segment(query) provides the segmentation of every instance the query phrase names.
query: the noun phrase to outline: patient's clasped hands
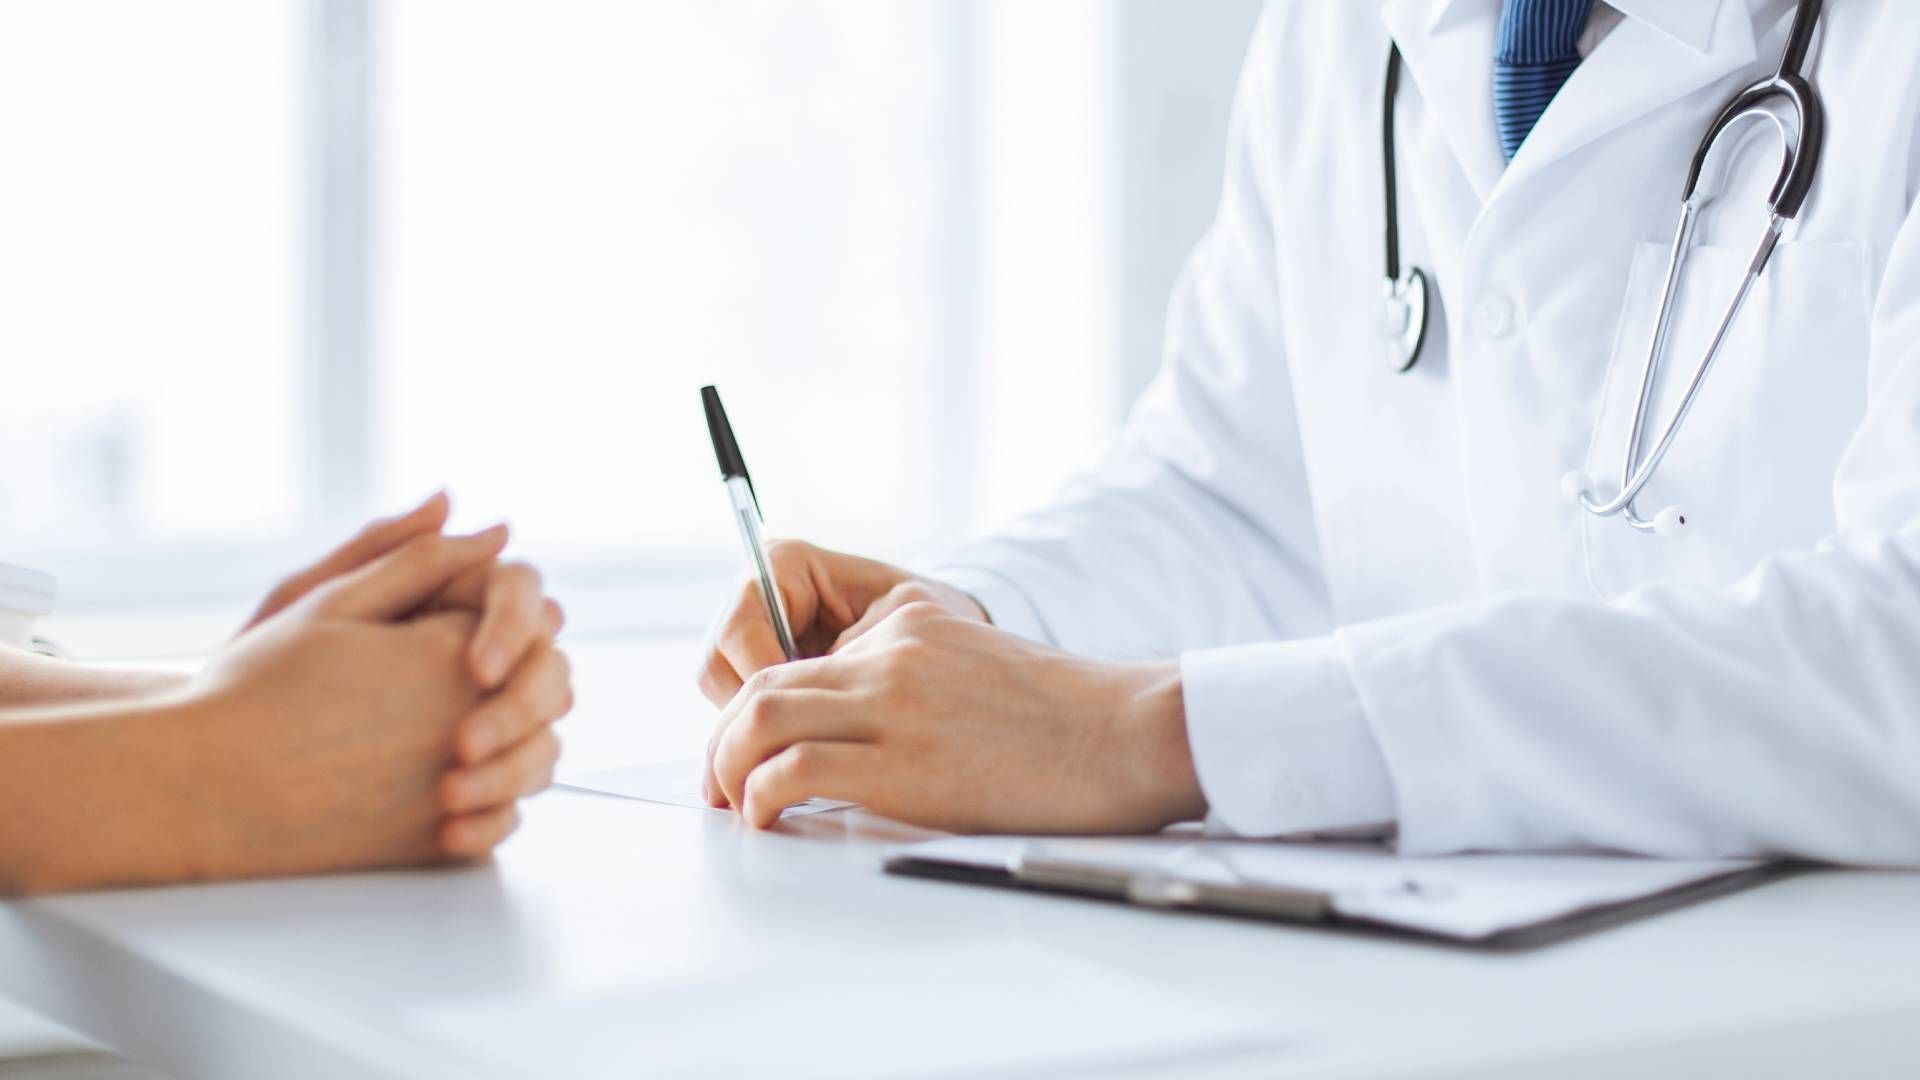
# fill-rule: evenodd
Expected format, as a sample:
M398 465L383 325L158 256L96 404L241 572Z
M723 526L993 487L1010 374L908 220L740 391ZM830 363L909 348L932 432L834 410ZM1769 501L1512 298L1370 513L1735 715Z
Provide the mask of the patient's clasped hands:
M194 690L225 702L221 717L271 717L275 729L245 741L234 779L237 795L260 798L258 817L232 813L226 842L256 873L482 856L508 835L519 821L515 801L547 787L560 746L550 726L572 706L568 660L553 644L563 616L529 565L496 561L508 538L503 525L468 536L444 536L447 500L437 495L406 516L376 523L326 559L278 587L235 642L204 671ZM245 776L259 777L270 791L247 792ZM299 838L275 835L281 814Z
M448 501L438 494L404 516L375 522L353 540L279 586L234 640L191 679L156 676L149 686L89 666L15 655L6 674L51 708L0 715L17 763L34 762L0 791L0 835L7 853L0 893L287 874L471 858L488 854L518 823L517 799L547 787L559 749L551 725L572 707L569 663L553 643L563 617L530 566L498 560L507 538L504 525L466 536L444 535Z

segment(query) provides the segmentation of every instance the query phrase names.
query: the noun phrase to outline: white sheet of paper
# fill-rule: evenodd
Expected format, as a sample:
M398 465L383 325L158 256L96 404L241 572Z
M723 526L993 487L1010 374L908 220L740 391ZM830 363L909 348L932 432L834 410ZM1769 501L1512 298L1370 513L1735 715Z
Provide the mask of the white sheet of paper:
M1760 864L1743 860L1668 860L1607 855L1474 854L1436 857L1402 857L1378 844L1203 840L1175 837L1129 838L957 837L897 849L896 853L983 867L1004 868L1021 855L1166 874L1208 884L1274 885L1325 892L1339 914L1466 940L1482 939L1503 931L1554 920L1589 909L1629 902Z
M1183 1062L1287 1052L1296 1044L1258 1012L1167 989L1128 973L1019 939L968 939L946 944L850 954L800 969L784 967L687 986L618 992L581 999L518 996L433 1011L419 1018L427 1028L504 1075L598 1077L669 1076L872 1077L1100 1074L1145 1061L1171 1074ZM725 1024L736 1025L740 1038L695 1037Z
M602 770L564 778L557 782L562 786L657 803L706 810L712 810L701 796L703 761L699 759L683 759L643 765ZM782 818L845 809L855 804L822 799L812 799L787 808L782 814Z

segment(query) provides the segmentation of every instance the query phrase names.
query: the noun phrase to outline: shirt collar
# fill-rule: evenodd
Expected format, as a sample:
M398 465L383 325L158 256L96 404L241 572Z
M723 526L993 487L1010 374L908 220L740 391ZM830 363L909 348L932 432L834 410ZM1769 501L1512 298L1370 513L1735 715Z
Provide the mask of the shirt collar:
M1731 0L1603 0L1627 18L1643 22L1700 53L1708 52L1712 44L1713 31L1721 4ZM1477 5L1473 0L1436 0L1430 29L1437 31L1460 18L1469 15Z

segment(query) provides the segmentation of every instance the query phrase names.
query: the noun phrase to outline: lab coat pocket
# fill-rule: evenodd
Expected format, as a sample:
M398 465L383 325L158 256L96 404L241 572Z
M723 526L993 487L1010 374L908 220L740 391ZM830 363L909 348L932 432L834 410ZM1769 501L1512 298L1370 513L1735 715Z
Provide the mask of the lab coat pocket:
M1842 452L1865 410L1870 313L1866 249L1860 243L1782 242L1730 330L1668 452L1634 505L1646 520L1668 505L1682 508L1688 525L1677 538L1635 530L1623 518L1584 516L1584 540L1592 586L1606 598L1643 584L1668 578L1721 586L1741 578L1768 554L1810 548L1834 529L1833 478ZM1607 496L1617 491L1665 276L1668 245L1645 242L1635 254L1585 468ZM1657 443L1750 264L1751 250L1702 244L1694 249L1675 300L1675 314L1644 420L1643 451Z

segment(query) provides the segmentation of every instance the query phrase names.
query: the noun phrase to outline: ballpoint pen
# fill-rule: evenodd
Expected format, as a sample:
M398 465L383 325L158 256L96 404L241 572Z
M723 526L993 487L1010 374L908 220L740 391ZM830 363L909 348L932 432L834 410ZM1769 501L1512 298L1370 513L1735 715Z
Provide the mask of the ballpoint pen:
M710 385L700 390L708 428L742 539L755 570L770 620L785 658L790 661L799 658L783 599L777 587L763 539L764 521L752 482L716 388Z

